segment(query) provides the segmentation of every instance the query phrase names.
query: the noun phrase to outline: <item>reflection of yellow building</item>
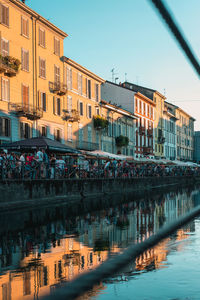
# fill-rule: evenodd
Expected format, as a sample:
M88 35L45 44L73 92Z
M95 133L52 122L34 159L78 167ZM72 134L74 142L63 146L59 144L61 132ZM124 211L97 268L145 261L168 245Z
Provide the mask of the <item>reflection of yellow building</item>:
M35 299L34 297L48 294L55 288L57 284L63 280L70 280L79 274L88 270L96 267L106 259L108 255L108 251L93 252L93 249L87 247L72 238L67 238L56 242L56 245L50 249L49 253L43 253L39 256L37 251L35 254L31 254L22 260L20 264L20 268L15 272L10 271L0 277L0 295L2 295L2 300L19 300L24 298L27 299Z

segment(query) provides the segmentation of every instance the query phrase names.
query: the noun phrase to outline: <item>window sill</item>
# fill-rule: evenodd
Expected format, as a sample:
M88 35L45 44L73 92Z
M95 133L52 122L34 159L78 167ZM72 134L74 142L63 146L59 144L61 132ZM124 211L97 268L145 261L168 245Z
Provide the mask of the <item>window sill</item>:
M10 28L9 25L5 24L1 22L0 23L0 24L8 28Z
M46 46L42 45L43 44L38 44L41 48L46 49Z
M21 36L26 38L26 39L30 40L30 37L25 35L26 34L22 34L21 32Z
M41 79L46 80L46 77L40 76L38 77Z
M21 69L21 71L23 71L27 73L31 73L30 72L29 70Z

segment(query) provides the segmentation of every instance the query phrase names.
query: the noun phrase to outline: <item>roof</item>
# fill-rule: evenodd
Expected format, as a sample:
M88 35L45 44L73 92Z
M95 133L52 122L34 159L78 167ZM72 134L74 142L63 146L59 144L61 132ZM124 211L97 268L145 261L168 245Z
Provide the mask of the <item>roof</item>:
M63 31L43 17L33 10L26 5L26 4L19 0L8 0L26 12L32 16L33 16L38 20L46 25L59 34L64 38L68 36L68 34Z
M177 111L178 110L181 112L194 121L196 121L196 119L194 118L182 109L183 108L177 107Z
M2 144L0 147L2 149L7 148L5 149L15 150L32 149L41 148L46 149L52 151L60 152L65 153L77 153L75 154L81 153L81 152L77 150L63 144L55 140L50 139L45 137L35 137L37 138L32 138L18 141L9 143Z
M122 83L122 85L125 84L131 85L133 86L133 90L138 92L139 91L142 93L144 93L144 90L148 91L147 92L156 93L163 98L166 99L166 97L156 90L154 89L152 89L138 85L136 85L136 84L125 81L126 82ZM140 91L143 90L143 92ZM150 96L148 95L147 95L148 97Z
M65 56L63 56L62 59L65 63L67 63L75 68L91 77L96 80L102 83L103 83L106 81L94 73L90 71L81 65L69 58Z
M172 106L175 108L177 108L179 107L167 101L165 101L165 104Z
M101 100L101 104L107 108L108 108L115 111L116 112L120 113L133 119L138 119L138 117L131 112L123 108L108 102L104 100Z

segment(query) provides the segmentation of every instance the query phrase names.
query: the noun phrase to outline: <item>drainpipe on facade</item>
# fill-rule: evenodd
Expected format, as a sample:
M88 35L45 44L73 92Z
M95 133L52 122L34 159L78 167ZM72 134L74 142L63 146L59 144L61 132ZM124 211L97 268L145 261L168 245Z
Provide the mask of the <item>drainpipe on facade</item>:
M35 104L35 108L37 113L38 103L38 99L37 82L37 27L36 29L37 22L39 19L39 15L35 20L35 35L34 44L35 48L34 46L35 62L35 98L35 102L37 103L33 103L33 110L34 108L34 104ZM36 134L36 136L38 136L37 127L37 123L38 123L36 119L34 122L34 126Z

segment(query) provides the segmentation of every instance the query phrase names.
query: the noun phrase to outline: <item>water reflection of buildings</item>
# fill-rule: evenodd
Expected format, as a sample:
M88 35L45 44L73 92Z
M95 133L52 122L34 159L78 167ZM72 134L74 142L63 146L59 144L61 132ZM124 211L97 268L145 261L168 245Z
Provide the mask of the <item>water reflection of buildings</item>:
M71 220L61 220L45 225L30 229L23 232L13 233L10 232L0 237L0 299L4 300L35 299L47 293L52 293L57 286L64 281L68 281L81 273L97 266L105 260L114 252L118 252L131 243L137 243L142 241L157 231L164 223L172 221L176 217L184 213L194 206L193 194L188 191L178 193L169 193L165 195L152 196L152 198L127 203L100 212L89 214L83 217L78 217ZM185 228L178 231L177 234L168 239L164 240L155 247L145 252L133 262L132 267L137 271L148 271L159 268L164 267L167 259L167 255L170 250L167 246L170 241L179 241L188 237L188 235L184 233L194 231L194 223L192 223ZM69 228L76 233L69 235ZM181 249L181 245L177 245L177 252ZM97 287L96 291L98 294L98 289L102 287Z

